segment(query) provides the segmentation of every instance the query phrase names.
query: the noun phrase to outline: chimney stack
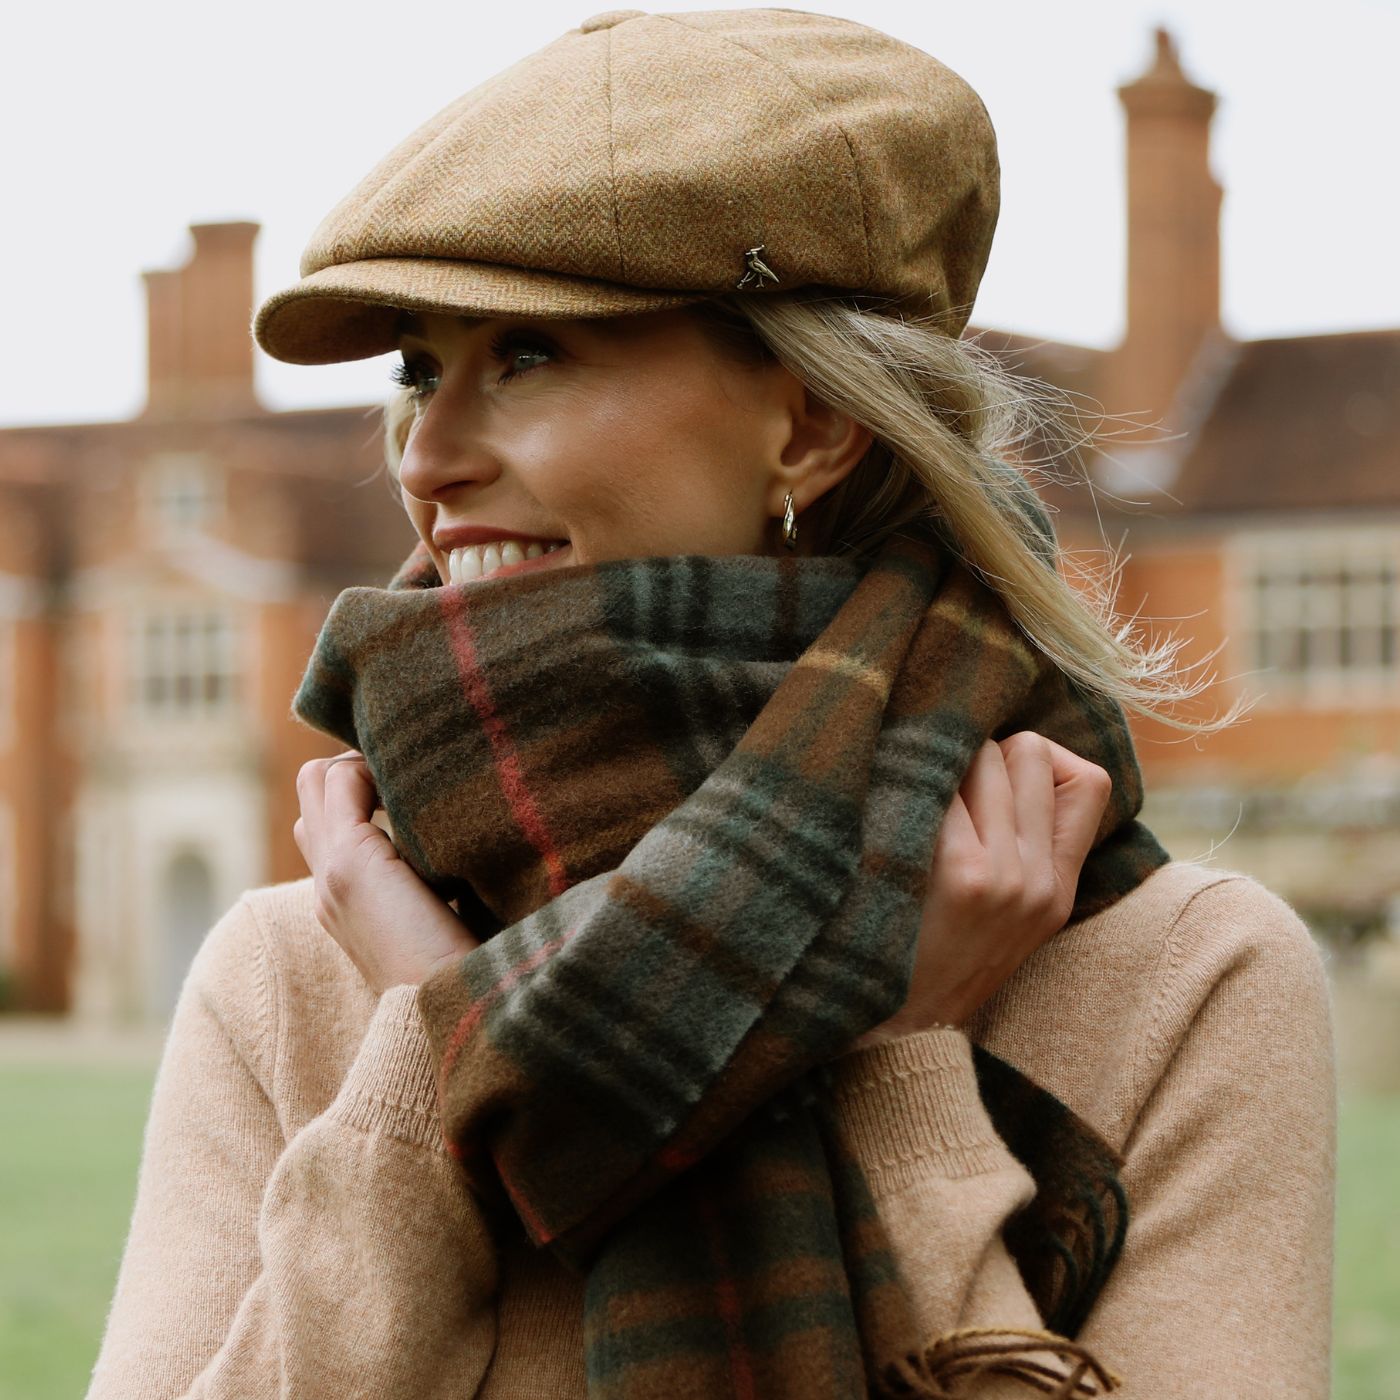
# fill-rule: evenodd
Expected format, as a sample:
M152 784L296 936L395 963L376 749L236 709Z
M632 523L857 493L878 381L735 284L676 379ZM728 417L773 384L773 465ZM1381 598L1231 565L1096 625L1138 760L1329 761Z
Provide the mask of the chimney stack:
M148 397L145 416L175 417L220 415L257 409L253 383L253 345L249 329L253 303L253 245L260 226L252 221L191 225L195 251L184 267L144 272L148 310Z
M1153 64L1140 78L1117 88L1127 121L1127 322L1125 336L1114 357L1110 411L1144 415L1144 421L1171 424L1172 404L1204 340L1220 329L1220 265L1219 230L1222 190L1209 169L1209 136L1217 95L1190 82L1182 70L1174 42L1167 29L1157 28Z

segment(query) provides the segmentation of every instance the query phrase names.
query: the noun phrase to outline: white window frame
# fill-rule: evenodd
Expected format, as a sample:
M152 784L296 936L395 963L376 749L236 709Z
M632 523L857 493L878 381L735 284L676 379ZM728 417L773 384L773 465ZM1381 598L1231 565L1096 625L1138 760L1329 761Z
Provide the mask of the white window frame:
M17 634L18 626L14 617L0 613L0 754L9 752L17 738L18 682Z
M140 476L142 520L157 539L180 543L189 531L207 527L222 515L226 506L224 477L205 452L165 452L152 455L146 462Z
M1227 594L1237 658L1247 688L1264 707L1348 709L1393 705L1400 700L1400 522L1388 527L1326 526L1260 529L1234 536L1227 551ZM1290 653L1299 664L1287 664Z
M133 609L126 628L126 712L140 726L196 724L224 720L240 712L246 702L248 682L246 623L240 610L218 600L201 599L149 604Z

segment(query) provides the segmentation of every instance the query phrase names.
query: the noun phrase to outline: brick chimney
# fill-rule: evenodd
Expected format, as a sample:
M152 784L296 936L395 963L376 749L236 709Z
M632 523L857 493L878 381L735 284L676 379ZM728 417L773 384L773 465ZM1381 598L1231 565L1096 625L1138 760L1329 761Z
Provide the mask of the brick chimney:
M253 345L249 330L253 301L253 245L260 226L252 221L191 225L194 253L184 267L143 272L148 305L148 393L146 417L206 416L257 409L253 383Z
M1209 136L1217 95L1190 82L1181 69L1175 43L1166 28L1156 28L1154 63L1136 80L1118 88L1127 124L1127 323L1124 338L1114 355L1109 411L1141 415L1139 421L1173 423L1172 404L1203 342L1220 328L1220 272L1219 227L1222 192L1209 167Z

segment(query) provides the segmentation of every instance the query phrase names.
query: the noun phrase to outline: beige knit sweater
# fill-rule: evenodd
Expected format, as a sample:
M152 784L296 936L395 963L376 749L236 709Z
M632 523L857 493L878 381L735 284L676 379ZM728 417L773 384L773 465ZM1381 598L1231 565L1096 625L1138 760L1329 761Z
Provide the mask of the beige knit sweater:
M1322 962L1304 925L1287 905L1247 877L1173 862L1110 909L1055 936L961 1032L940 1028L839 1060L834 1091L841 1123L867 1169L929 1339L966 1326L1036 1328L1041 1323L999 1236L1002 1223L1031 1193L1031 1179L992 1130L977 1094L968 1036L1027 1071L1124 1151L1131 1220L1125 1253L1078 1340L1121 1377L1127 1400L1315 1400L1328 1394L1336 1094L1329 1003ZM169 1031L153 1095L134 1213L89 1400L160 1400L164 1397L563 1400L584 1396L580 1282L545 1255L494 1246L438 1130L433 1061L409 985L375 996L315 920L310 879L249 892L212 930L192 966ZM1018 1380L984 1376L961 1392L987 1400L1031 1395Z

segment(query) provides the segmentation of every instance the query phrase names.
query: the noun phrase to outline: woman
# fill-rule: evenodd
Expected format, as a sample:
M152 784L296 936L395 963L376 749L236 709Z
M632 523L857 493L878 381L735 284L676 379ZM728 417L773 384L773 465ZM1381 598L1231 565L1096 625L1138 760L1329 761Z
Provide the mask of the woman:
M189 974L159 1070L133 1224L91 1396L777 1396L938 1395L1319 1396L1327 1391L1333 1146L1332 1048L1322 965L1297 915L1248 878L1172 861L1135 818L1142 795L1122 708L1154 713L1192 691L1062 581L1050 522L1004 454L1029 415L1022 388L961 339L997 216L995 139L976 94L934 59L862 26L787 10L653 16L626 10L596 17L454 104L391 153L317 230L296 286L262 306L254 330L269 353L305 363L401 351L386 443L421 544L387 589L351 589L335 603L294 704L298 715L351 747L301 770L296 836L312 878L250 893L212 931Z

